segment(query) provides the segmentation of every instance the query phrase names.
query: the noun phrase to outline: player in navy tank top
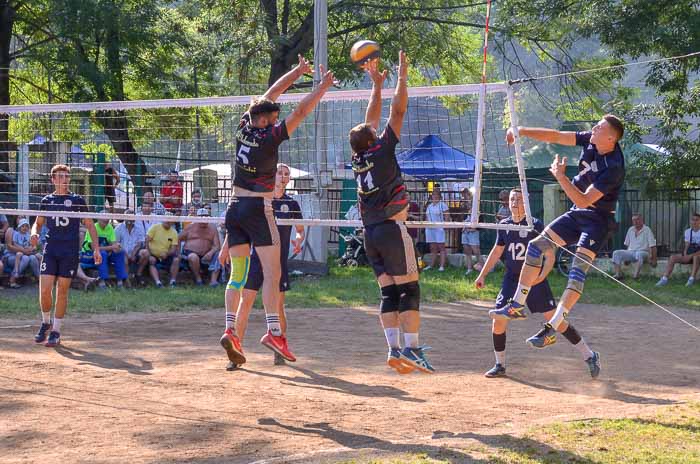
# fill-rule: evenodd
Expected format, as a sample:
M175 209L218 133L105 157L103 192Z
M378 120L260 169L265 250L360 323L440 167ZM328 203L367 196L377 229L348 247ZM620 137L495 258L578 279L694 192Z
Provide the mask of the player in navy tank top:
M522 309L530 289L536 282L551 271L555 258L555 248L573 244L577 245L575 256L569 273L567 285L554 314L540 332L527 340L534 345L544 345L546 338L551 336L563 322L582 294L587 274L598 252L614 226L614 209L625 178L625 163L623 153L618 143L624 134L624 126L620 119L613 115L606 115L588 132L562 132L548 129L532 128L519 128L520 134L540 141L582 147L577 176L570 180L566 174L566 156L560 160L557 154L549 169L573 205L572 209L550 223L542 234L528 244L525 262L512 303L505 308L490 311L492 318L516 319L522 317ZM600 354L591 350L584 344L579 347L592 377L596 378L600 372ZM510 128L506 135L508 143L514 142L514 132Z
M505 266L505 270L500 290L495 303L496 310L507 306L515 293L522 267L525 261L526 251L529 241L537 237L544 229L543 223L538 219L533 219L534 230L530 231L522 230L506 230L505 226L514 225L527 226L522 192L518 189L512 189L509 194L509 207L511 216L499 222L505 228L497 230L497 239L479 275L475 281L475 286L479 289L483 288L486 276L492 271L499 260L503 258ZM542 313L547 321L554 314L556 307L555 300L548 282L545 278L530 289L525 303L532 313ZM493 368L486 372L485 376L490 378L506 376L506 334L508 319L494 319L492 325L492 337L496 362ZM575 328L566 322L560 326L560 332L570 341L575 344L581 340ZM549 334L545 341L547 346L556 342L556 334Z
M42 323L35 337L35 343L44 343L51 348L60 344L61 325L66 312L68 295L73 277L76 273L79 265L79 254L80 246L79 237L81 219L61 216L61 212L87 212L87 205L82 197L69 191L70 169L64 165L55 165L51 171L51 178L56 190L42 199L38 210L56 212L56 215L37 216L32 228L31 246L37 246L41 229L45 223L48 231L42 257L39 300L42 316ZM92 239L93 256L95 264L99 265L102 261L97 234L93 220L85 217L82 221ZM55 284L56 295L54 316L51 320L51 311L54 304L52 293Z

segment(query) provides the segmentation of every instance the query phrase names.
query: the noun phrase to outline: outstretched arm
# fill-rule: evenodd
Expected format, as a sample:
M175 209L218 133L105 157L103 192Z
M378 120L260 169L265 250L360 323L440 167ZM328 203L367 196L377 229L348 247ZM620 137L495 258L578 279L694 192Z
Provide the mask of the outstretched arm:
M310 64L302 55L298 55L299 62L298 65L281 77L269 88L263 96L275 102L280 95L281 95L299 78L306 73L312 72Z
M390 112L389 124L398 140L400 137L400 131L407 108L408 101L407 80L408 65L405 53L402 49L399 54L398 79L394 95L392 100Z
M366 70L373 83L372 91L366 112L365 123L371 125L376 130L378 129L382 106L382 99L381 97L383 84L387 76L387 71L380 73L378 70L378 60L371 60L366 69Z
M560 131L551 129L541 128L520 127L519 125L518 130L520 136L528 137L540 141L544 142L570 146L576 146L576 133L568 131ZM513 129L509 128L506 134L506 140L508 144L514 144L514 136Z
M322 79L318 86L310 93L303 98L295 109L285 120L288 135L291 135L301 123L313 110L317 105L322 97L326 92L335 82L333 73L330 71L325 72L322 65L320 69L322 75Z

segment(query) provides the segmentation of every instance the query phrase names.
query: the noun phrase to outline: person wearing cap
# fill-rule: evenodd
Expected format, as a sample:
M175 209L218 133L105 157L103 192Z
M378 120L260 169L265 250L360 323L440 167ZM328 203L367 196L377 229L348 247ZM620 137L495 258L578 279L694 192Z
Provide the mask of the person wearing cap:
M180 262L180 258L178 254L179 244L178 234L173 226L173 222L167 218L173 215L167 212L163 221L164 222L151 226L146 235L146 244L149 255L148 259L149 267L149 272L154 281L155 285L159 288L163 287L160 277L158 265L169 269L170 277L170 288L176 287L176 280L179 269Z
M190 213L194 209L195 214L198 209L205 207L202 198L203 197L201 189L194 189L191 195L191 202L183 206L181 214L183 216L194 215Z
M25 217L19 219L16 228L8 228L5 234L6 249L5 251L4 260L8 268L12 269L9 286L12 288L19 288L20 286L17 282L18 277L22 275L29 266L34 275L38 278L40 274L40 260L41 256L38 254L36 246L32 247L30 241L31 236L30 229L30 223Z
M101 263L97 264L98 273L101 280L99 282L97 287L103 290L106 289L106 281L109 277L109 266L113 265L117 283L117 288L123 288L124 282L128 277L125 258L126 254L116 236L115 230L109 219L100 218L95 226L100 247L100 252L102 256ZM92 239L90 234L85 234L80 259L81 265L95 266L91 250ZM106 209L99 212L103 214L108 213Z
M145 233L143 228L136 225L134 219L122 221L115 229L115 233L117 241L124 252L125 265L128 273L131 266L136 266L139 262L139 251L143 249L145 241ZM123 214L134 214L134 210L128 208Z
M175 215L180 213L183 203L183 187L178 178L179 174L177 170L172 169L169 174L166 182L161 188L160 194L163 205L167 211Z
M216 227L212 224L204 222L195 222L187 226L179 235L179 240L184 243L184 247L182 257L187 262L195 280L196 285L200 286L203 285L201 274L201 266L206 265L214 270L211 265L215 259L216 254L220 249L219 235ZM205 208L201 208L196 211L197 217L210 217L209 210ZM218 285L215 273L210 272L210 286L215 287Z

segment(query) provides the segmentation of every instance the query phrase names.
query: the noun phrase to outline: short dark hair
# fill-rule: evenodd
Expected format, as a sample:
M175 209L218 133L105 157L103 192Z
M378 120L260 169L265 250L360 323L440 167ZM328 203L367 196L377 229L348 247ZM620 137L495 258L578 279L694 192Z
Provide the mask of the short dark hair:
M621 140L624 135L624 125L620 118L614 115L610 114L603 115L604 120L614 129L618 136L617 141Z
M280 105L265 97L258 97L253 99L249 107L248 112L252 120L256 120L259 116L276 112L280 112Z
M697 212L697 211L692 214L693 217L697 217L700 218L700 212Z
M70 169L67 165L63 164L58 164L54 166L53 166L50 172L51 177L53 178L56 173L61 172L65 172L69 174L70 174Z
M349 140L353 153L359 153L365 151L375 142L376 138L375 134L373 133L371 124L363 123L352 128L349 133Z

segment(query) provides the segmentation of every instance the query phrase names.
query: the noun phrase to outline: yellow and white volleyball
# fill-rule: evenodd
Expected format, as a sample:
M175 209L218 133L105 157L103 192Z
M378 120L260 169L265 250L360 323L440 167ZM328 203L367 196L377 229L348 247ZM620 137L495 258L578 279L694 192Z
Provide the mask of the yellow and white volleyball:
M373 41L367 40L362 40L355 43L352 47L350 53L351 60L356 66L362 67L371 60L380 57L381 51L379 44Z

